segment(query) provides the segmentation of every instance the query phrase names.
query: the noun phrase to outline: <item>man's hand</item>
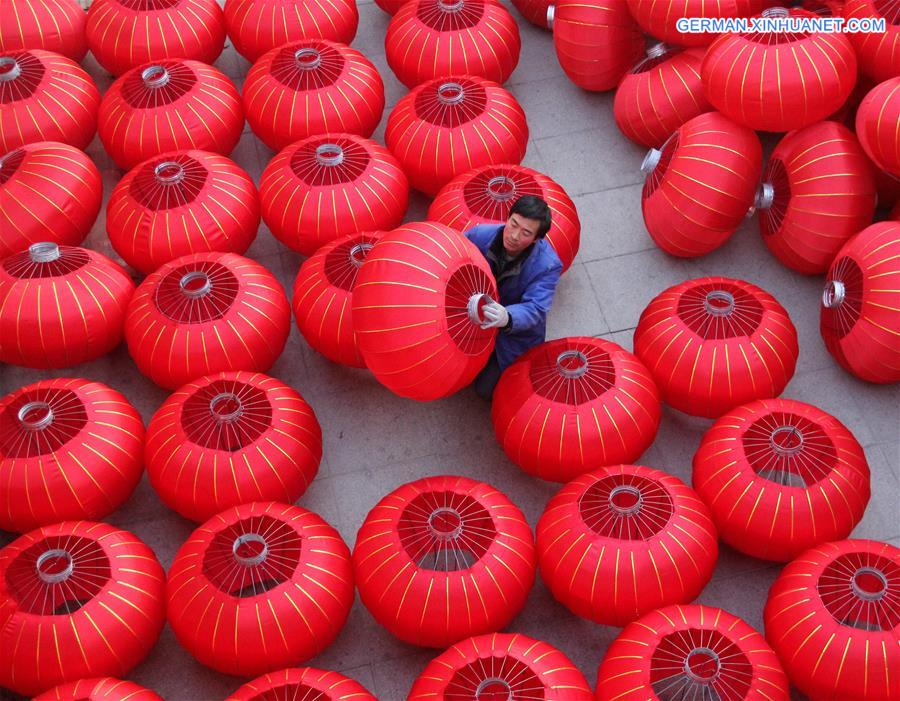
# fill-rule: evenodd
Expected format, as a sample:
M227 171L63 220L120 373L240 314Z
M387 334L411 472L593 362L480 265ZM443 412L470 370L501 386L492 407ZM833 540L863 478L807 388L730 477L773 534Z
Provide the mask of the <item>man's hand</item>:
M485 321L479 326L483 329L494 328L503 329L509 322L509 314L504 306L495 301L487 303L482 310Z

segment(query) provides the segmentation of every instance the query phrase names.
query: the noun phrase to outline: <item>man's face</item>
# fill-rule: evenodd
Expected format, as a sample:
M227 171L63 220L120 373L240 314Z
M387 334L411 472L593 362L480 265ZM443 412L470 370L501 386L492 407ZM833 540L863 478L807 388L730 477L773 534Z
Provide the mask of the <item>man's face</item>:
M516 256L533 243L536 238L541 224L538 220L526 218L514 212L509 218L504 228L503 239L504 248L507 254L512 257Z

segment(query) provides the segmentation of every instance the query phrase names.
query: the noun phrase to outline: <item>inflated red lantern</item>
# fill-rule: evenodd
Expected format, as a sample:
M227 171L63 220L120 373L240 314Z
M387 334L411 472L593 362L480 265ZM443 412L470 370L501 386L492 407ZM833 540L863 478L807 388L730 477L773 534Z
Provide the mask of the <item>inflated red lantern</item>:
M553 32L553 39L557 57L562 68L571 81L583 89L593 91L604 91L614 89L622 77L640 58L645 46L645 41L640 29L629 12L626 0L560 0L555 6L551 5L548 10L548 19Z
M877 200L875 183L870 163L852 132L839 123L827 121L787 134L779 143L769 159L756 200L760 230L766 246L787 267L804 274L821 274L825 272L837 253L847 240L872 222Z
M381 383L400 396L425 401L449 396L471 382L484 366L494 348L496 329L481 329L483 305L498 298L495 280L485 259L474 245L453 229L433 222L411 222L385 235L368 254L353 288L352 319L360 351L367 366Z
M101 357L117 346L122 339L126 310L135 289L133 281L117 263L92 250L41 242L7 258L0 265L0 361L33 368L64 368Z
M325 39L350 45L355 37L359 20L359 14L354 0L225 0L224 11L228 35L237 51L249 61L254 62L271 49L303 39Z
M900 75L900 6L892 0L846 0L843 7L843 20L870 18L883 18L885 22L885 32L849 32L848 37L856 52L860 71L877 83Z
M878 168L893 176L900 177L900 135L896 126L900 121L900 75L875 86L862 100L856 114L856 133L864 150Z
M187 150L167 153L150 158L128 172L114 188L106 209L106 228L113 247L128 264L145 274L150 274L163 264L186 254L219 251L243 254L255 239L260 220L259 197L254 183L246 172L226 157L207 151Z
M455 644L430 662L414 683L406 701L421 701L462 699L480 701L505 701L535 699L543 701L594 701L589 685L581 672L564 653L544 642L519 634L494 633L470 638Z
M228 370L265 371L275 362L285 345L290 327L290 308L282 287L275 277L259 263L236 254L215 252L183 256L163 265L140 284L128 309L125 333L129 351L139 370L160 386L173 390L204 375Z
M35 697L32 701L163 701L161 697L152 691L130 681L107 677L86 679L57 686Z
M739 226L753 203L762 163L762 149L759 139L753 130L736 123L716 112L708 112L691 119L670 136L660 149L651 149L640 169L647 175L642 192L642 212L646 228L656 244L669 254L680 257L694 257L706 254L724 244Z
M169 622L179 642L202 663L222 673L251 677L302 662L322 652L341 631L355 598L349 550L336 530L318 515L301 507L273 502L253 502L224 511L200 526L179 549L169 570L167 596Z
M226 701L377 701L376 697L371 694L357 681L333 671L307 667L286 669L266 674L243 685L224 700Z
M570 266L579 248L581 224L574 204L562 187L546 175L525 166L504 164L483 166L459 175L441 188L428 210L428 218L463 232L476 225L489 222L504 223L508 220L512 206L519 197L530 195L540 197L546 201L551 211L551 227L546 236L562 262L564 271Z
M706 0L679 0L677 7L671 0L627 0L629 10L643 31L662 41L681 46L704 46L710 44L718 34L706 32L689 33L677 30L677 21L682 18L697 18L722 19L750 17L759 13L769 6L774 4L773 0L717 0L713 2Z
M735 407L756 399L771 398L779 395L793 375L799 351L796 331L786 311L776 299L760 288L745 281L720 277L706 277L682 282L662 292L644 309L634 333L634 351L650 371L665 402L677 409L691 415L716 418Z
M678 479L661 471L637 465L619 465L599 469L581 476L566 485L550 500L537 525L537 543L541 575L554 597L577 615L606 625L621 626L661 606L690 602L698 596L712 576L718 556L717 534L708 510L695 492Z
M365 367L365 362L359 350L357 338L352 318L352 293L359 270L374 244L383 236L384 232L363 232L340 237L323 246L301 265L293 289L292 306L298 328L310 346L333 362L354 367Z
M527 21L534 25L544 29L550 29L550 25L548 19L548 11L553 3L552 0L512 0L512 4Z
M81 243L90 231L100 210L103 191L101 176L93 161L83 152L73 147L57 142L36 142L13 150L0 157L0 228L3 232L0 242L0 259L26 249L29 245L43 241L75 246Z
M837 419L815 407L795 400L767 399L752 402L726 413L706 432L694 457L692 484L709 507L723 541L744 553L766 560L789 561L807 549L821 543L846 538L861 519L870 495L869 470L863 450L850 431Z
M446 76L459 75L479 76L501 84L509 78L518 63L521 44L517 22L498 0L416 0L402 5L388 25L385 40L386 57L388 64L400 81L410 88L427 81Z
M165 504L186 518L201 522L228 508L249 502L274 500L293 503L304 493L317 472L322 453L322 431L312 407L293 389L276 379L262 374L238 371L211 374L189 383L170 396L155 413L148 426L145 453L149 480Z
M0 52L22 50L39 49L61 54L77 62L81 61L87 50L85 33L86 13L77 0L26 0L3 6L4 10L0 15Z
M99 64L115 77L143 64L171 59L191 59L210 64L214 63L224 47L225 35L225 19L221 8L216 0L93 0L88 12L86 32L89 48Z
M680 606L675 605L653 611L625 627L608 648L598 672L596 701L617 701L621 699L719 699L723 701L746 701L762 699L769 701L787 701L791 698L788 680L775 653L760 634L744 621L722 609L700 605Z
M474 168L491 164L520 163L526 153L528 130L525 113L513 95L496 83L472 76L459 76L433 80L418 86L400 100L389 115L385 132L385 143L399 160L413 187L432 197L453 178Z
M900 648L897 643L900 632L900 549L889 544L868 540L844 540L825 544L807 551L786 566L770 589L764 612L766 637L780 657L793 684L813 699L864 699L868 701L892 701L900 697Z
M266 53L250 69L243 87L243 103L250 129L271 149L277 151L296 141L318 134L347 132L370 138L381 120L385 101L383 82L376 68L364 54L343 44L324 40L307 39L281 46Z
M129 497L142 475L144 428L140 415L120 393L101 383L78 379L47 379L28 385L0 399L0 470L3 474L4 489L0 495L0 529L21 532L66 520L99 520L115 510Z
M826 118L840 108L851 93L856 80L857 64L855 52L845 34L800 31L796 32L748 32L723 34L710 45L701 68L703 86L710 103L728 117L755 130L781 132L802 128ZM814 14L795 8L774 7L763 11L763 17L809 19Z
M659 148L672 133L692 118L713 109L704 94L700 77L700 68L706 50L700 49L680 50L660 43L648 49L647 56L628 71L623 77L616 90L614 101L614 118L621 132L633 142L651 148Z
M434 476L407 483L387 495L370 511L358 533L353 554L353 565L360 599L376 620L401 640L415 645L444 648L470 636L503 629L523 607L535 578L536 558L532 533L523 513L503 494L488 484L457 476Z
M563 483L600 466L635 462L654 440L660 422L660 397L650 373L636 357L612 342L590 337L571 337L546 342L527 351L503 373L494 393L491 414L497 439L509 459L530 474Z
M348 132L312 136L289 146L269 162L260 179L261 215L274 236L290 248L309 257L322 246L341 236L363 231L392 229L401 223L408 205L409 183L401 165L389 151L375 141Z
M30 697L65 682L96 676L124 676L146 656L155 643L165 623L165 574L151 549L131 533L103 523L84 521L68 521L28 532L0 551L0 646L5 652L0 658L0 686Z
M900 346L897 342L900 326L897 311L900 306L900 222L888 221L871 225L849 241L838 253L828 272L821 308L820 331L829 352L844 369L863 380L876 383L891 383L900 380Z
M6 153L27 144L42 141L58 141L84 150L91 141L97 129L97 119L100 95L89 75L74 61L61 55L38 49L0 53L0 153Z
M206 150L228 155L237 143L242 132L244 119L240 97L233 83L216 68L196 61L175 59L136 67L118 78L105 94L99 110L99 135L106 150L120 168L129 169L147 159L169 151L188 149Z

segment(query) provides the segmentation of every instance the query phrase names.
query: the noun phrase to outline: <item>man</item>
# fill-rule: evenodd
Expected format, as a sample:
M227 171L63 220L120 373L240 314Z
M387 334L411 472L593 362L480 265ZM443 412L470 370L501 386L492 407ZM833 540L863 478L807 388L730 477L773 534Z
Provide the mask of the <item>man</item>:
M551 212L546 202L538 196L523 196L513 204L506 224L490 224L478 225L465 232L466 237L476 245L489 263L498 287L499 299L485 306L483 312L485 319L482 328L498 328L502 332L498 335L495 349L485 367L476 378L474 385L479 396L489 400L502 372L526 350L543 342L546 334L546 319L562 270L562 262L545 237L551 226Z

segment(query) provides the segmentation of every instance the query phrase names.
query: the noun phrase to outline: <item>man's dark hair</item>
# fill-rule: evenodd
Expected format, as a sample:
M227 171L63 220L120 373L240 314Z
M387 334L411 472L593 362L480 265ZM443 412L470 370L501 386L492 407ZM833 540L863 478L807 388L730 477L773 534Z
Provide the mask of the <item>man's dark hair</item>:
M521 197L514 202L510 211L510 215L517 214L525 218L535 220L539 222L539 227L536 238L540 239L545 237L551 226L551 211L547 203L541 197L530 195L526 195Z

